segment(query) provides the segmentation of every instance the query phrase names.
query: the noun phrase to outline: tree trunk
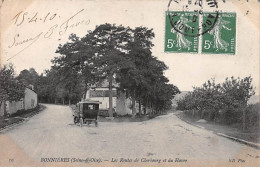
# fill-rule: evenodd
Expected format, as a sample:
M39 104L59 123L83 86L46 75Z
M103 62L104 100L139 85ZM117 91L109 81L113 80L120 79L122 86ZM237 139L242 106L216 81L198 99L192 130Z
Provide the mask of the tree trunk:
M152 115L153 113L153 105L151 101L150 106L150 111L149 115Z
M69 98L69 105L71 105L71 100Z
M146 115L147 109L146 111L147 105L147 100L144 104L144 115Z
M139 99L139 113L140 117L142 113L141 104L141 99Z
M5 114L7 114L6 111L6 101L4 99L3 104L4 109L3 107L4 111L4 117L8 116Z
M110 74L109 77L109 117L113 117L113 100L112 102L113 98L112 83L113 77L112 76L114 75Z
M150 108L151 108L150 105L150 101L149 103L148 98L146 98L145 112L145 114L150 114L150 110L151 112Z
M1 101L0 104L0 109L1 111L3 101ZM3 109L4 109L4 108L3 107ZM4 112L5 112L5 111L4 110ZM3 115L4 117L4 114Z
M1 109L3 101L0 101L0 109Z
M136 98L132 97L132 116L135 117L136 113L136 104L135 99Z
M62 98L63 106L65 104L64 99L65 98Z

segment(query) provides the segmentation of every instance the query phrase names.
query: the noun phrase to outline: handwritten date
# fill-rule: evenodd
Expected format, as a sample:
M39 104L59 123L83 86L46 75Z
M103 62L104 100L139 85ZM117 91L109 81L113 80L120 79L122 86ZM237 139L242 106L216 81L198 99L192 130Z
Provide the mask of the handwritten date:
M22 25L22 24L27 22L28 23L34 23L43 21L42 22L44 23L48 21L54 20L55 18L60 17L56 15L58 14L56 13L53 14L49 12L47 14L40 16L41 15L37 13L39 12L37 12L33 14L33 13L31 14L27 12L20 11L20 12L15 15L13 19L14 21L14 25L18 26Z

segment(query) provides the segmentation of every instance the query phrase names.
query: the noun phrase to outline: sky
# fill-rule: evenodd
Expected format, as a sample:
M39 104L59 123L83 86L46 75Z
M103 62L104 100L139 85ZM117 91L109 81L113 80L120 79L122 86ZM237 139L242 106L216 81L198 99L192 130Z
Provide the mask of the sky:
M52 65L51 60L56 56L60 56L55 52L59 44L63 44L68 41L68 36L73 33L80 37L86 35L88 30L93 30L96 25L107 23L133 27L143 26L154 29L155 37L153 40L154 46L152 50L154 56L158 57L159 60L164 61L169 68L165 73L171 83L175 85L182 91L191 91L193 86L200 86L209 79L215 78L216 82L223 82L226 77L243 77L251 75L253 78L253 83L256 88L257 93L259 93L259 24L254 23L254 14L249 6L243 6L229 2L218 7L224 11L237 13L237 23L236 28L237 32L236 51L236 55L210 54L170 53L164 53L165 19L165 11L167 10L168 0L118 1L67 0L63 1L59 0L47 1L48 0L29 1L19 5L19 1L11 5L7 3L1 16L5 26L2 30L1 41L2 45L1 56L1 64L13 63L17 74L24 69L34 68L38 73L42 73ZM247 10L251 10L247 16L245 14ZM173 10L177 10L174 5Z

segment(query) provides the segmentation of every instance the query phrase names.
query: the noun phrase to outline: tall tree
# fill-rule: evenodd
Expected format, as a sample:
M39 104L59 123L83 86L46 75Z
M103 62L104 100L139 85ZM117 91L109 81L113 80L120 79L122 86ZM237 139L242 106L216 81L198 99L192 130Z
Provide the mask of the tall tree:
M120 69L125 67L128 62L128 60L123 56L125 56L126 48L126 44L128 43L130 36L128 31L131 29L127 28L126 28L120 25L120 26L113 25L109 24L103 24L98 26L97 26L95 30L92 32L94 38L94 42L93 45L95 49L96 55L94 59L94 63L97 68L97 76L107 79L109 83L109 116L111 117L113 116L112 95L113 97L112 88L112 83L116 75Z
M51 89L50 87L51 81L48 80L49 77L45 76L47 75L42 74L39 76L38 83L38 88L37 93L39 101L39 102L46 103L51 103L50 99L50 95Z
M160 85L171 91L169 94L175 94L176 89L168 86L168 80L162 73L168 68L165 64L152 55L151 49L153 45L151 40L154 36L153 30L145 27L138 27L134 29L130 29L129 27L118 26L109 24L103 24L96 27L93 31L89 31L87 35L82 38L80 38L73 34L69 38L69 42L59 46L56 52L62 55L57 57L52 61L54 66L58 68L61 78L64 77L63 82L64 86L67 80L69 85L73 81L70 77L76 77L78 76L87 91L89 85L93 84L101 80L107 79L109 83L109 116L112 116L112 96L113 80L115 79L120 86L120 90L125 91L131 97L133 105L133 115L136 115L135 105L135 101L139 100L139 113L141 113L141 105L148 105L148 103L155 108L158 100L155 95L159 95L155 88ZM166 103L172 99L173 95L168 95L165 99Z
M68 92L69 103L72 98L76 99L80 95L86 94L86 92L90 85L95 82L94 69L92 57L94 56L94 52L91 43L92 43L90 35L86 35L85 37L81 39L74 34L69 37L69 42L59 46L56 52L57 53L61 54L61 56L55 58L52 62L58 72L59 77L59 81Z
M31 69L27 70L26 69L21 71L17 78L20 82L24 83L25 86L33 85L35 90L37 91L38 90L37 85L38 87L38 80L39 76L37 72L36 72L34 68L29 68Z
M127 54L126 52L126 58L129 62L128 66L121 69L118 75L118 80L120 83L121 89L122 89L126 90L131 97L132 101L132 115L135 116L136 112L136 99L140 100L139 101L139 113L141 113L141 96L149 86L148 81L145 74L144 73L148 68L149 70L149 64L148 64L153 57L151 51L151 49L153 45L151 41L154 36L152 29L149 29L145 27L136 27L138 28L128 30L129 35L128 42L126 45Z
M4 116L6 113L5 106L5 102L8 101L12 102L13 101L17 101L22 100L20 99L24 97L24 92L25 88L23 84L18 81L14 76L14 69L12 65L4 65L4 66L0 71L0 107L4 102Z
M108 24L103 24L96 27L94 31L89 31L87 35L80 39L74 34L69 37L70 42L58 47L57 53L60 53L62 56L56 58L53 63L60 67L67 68L75 69L77 74L81 75L81 79L85 87L86 91L90 85L100 80L108 79L109 83L109 115L112 116L112 84L115 74L118 70L119 67L125 65L125 61L122 61L124 53L124 45L127 41L127 31L125 27Z

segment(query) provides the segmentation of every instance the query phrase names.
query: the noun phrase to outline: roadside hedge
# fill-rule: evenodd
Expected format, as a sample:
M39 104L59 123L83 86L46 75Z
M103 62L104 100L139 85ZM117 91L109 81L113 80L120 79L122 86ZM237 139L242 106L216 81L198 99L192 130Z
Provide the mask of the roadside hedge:
M216 84L214 79L209 80L200 87L194 87L192 92L190 92L178 101L177 102L177 110L183 110L185 114L194 118L195 119L203 119L216 122L228 124L243 123L243 113L245 113L246 127L250 128L253 127L259 126L259 104L252 104L248 105L247 103L250 97L255 94L254 88L252 85L252 80L251 76L249 76L241 79L232 77L227 79L222 83Z

